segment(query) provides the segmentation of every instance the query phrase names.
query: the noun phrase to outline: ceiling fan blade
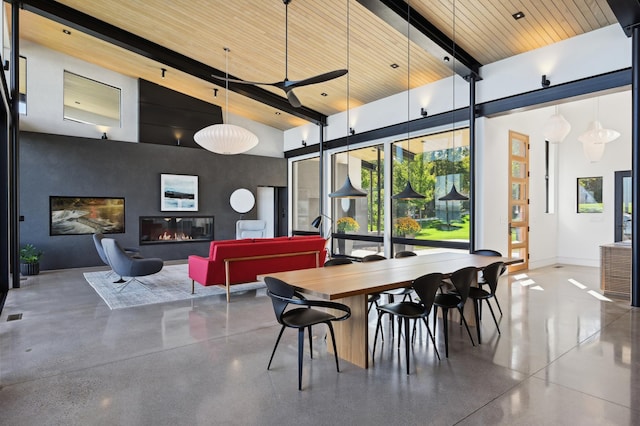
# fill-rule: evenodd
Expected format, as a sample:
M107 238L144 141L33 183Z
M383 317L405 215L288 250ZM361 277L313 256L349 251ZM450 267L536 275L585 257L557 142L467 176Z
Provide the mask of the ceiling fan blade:
M294 107L299 109L302 105L300 101L294 93L293 90L286 90L286 94L290 104Z
M283 88L291 88L298 87L315 84L331 80L342 76L347 74L348 70L344 69L339 69L341 70L336 70L301 80L293 81L283 81Z

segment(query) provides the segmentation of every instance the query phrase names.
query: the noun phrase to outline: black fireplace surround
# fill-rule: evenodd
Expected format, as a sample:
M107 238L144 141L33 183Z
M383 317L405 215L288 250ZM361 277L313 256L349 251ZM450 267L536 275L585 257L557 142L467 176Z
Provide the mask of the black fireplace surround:
M214 216L144 216L140 218L140 245L151 244L175 243L188 242L211 241L214 239Z

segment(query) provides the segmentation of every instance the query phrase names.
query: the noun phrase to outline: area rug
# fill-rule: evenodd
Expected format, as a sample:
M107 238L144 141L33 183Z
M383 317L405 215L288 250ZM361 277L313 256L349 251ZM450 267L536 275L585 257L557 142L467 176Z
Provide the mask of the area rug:
M112 310L144 305L191 299L215 295L226 295L224 286L202 286L196 283L196 289L195 294L191 294L191 280L188 276L188 265L183 263L178 265L166 265L159 273L139 278L139 282L133 281L120 291L122 284L113 284L117 277L109 271L90 272L84 273L85 279ZM265 288L265 284L261 282L242 284L233 284L230 289L232 294Z

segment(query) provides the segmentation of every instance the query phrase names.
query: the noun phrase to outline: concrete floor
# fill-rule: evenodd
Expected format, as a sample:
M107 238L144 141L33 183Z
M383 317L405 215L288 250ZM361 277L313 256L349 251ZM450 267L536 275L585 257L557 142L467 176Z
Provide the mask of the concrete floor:
M404 351L388 338L383 347L378 346L373 366L366 371L343 361L337 374L332 356L325 351L324 330L317 326L313 361L305 354L302 392L297 390L297 333L287 329L269 371L265 369L279 329L265 290L234 296L230 305L220 296L111 311L83 278L82 272L101 268L46 271L23 282L21 288L10 291L0 321L0 425L327 425L331 424L408 425L498 424L555 425L640 425L640 312L624 301L600 301L587 292L599 288L599 269L567 266L543 268L527 272L528 278L502 277L498 294L504 314L500 320L502 335L498 335L488 311L482 325L483 344L472 348L464 329L451 322L450 359L445 359L440 321L436 337L443 360L439 362L421 330L413 351L410 376L405 375ZM371 346L376 317L370 314ZM7 321L8 315L22 313L21 320ZM570 278L588 287L583 289L571 283Z

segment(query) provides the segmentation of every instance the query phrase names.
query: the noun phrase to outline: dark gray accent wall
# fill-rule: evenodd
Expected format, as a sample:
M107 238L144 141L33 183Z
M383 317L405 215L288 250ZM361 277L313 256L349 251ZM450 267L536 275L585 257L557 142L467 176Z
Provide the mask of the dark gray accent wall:
M41 270L102 265L94 247L91 235L49 236L49 196L125 197L125 234L109 234L125 246L138 246L139 216L186 215L211 215L215 217L215 240L235 239L235 222L241 217L229 206L229 197L236 188L247 188L255 194L258 186L282 187L287 185L287 159L246 155L224 156L193 148L82 138L26 132L20 134L20 214L25 217L20 229L21 245L32 243L45 252L41 262ZM160 173L199 175L199 212L160 212ZM207 255L209 242L191 243L187 242L140 246L141 255L145 257L160 257L165 260L185 259L191 254ZM255 208L243 217L250 219L257 217Z

